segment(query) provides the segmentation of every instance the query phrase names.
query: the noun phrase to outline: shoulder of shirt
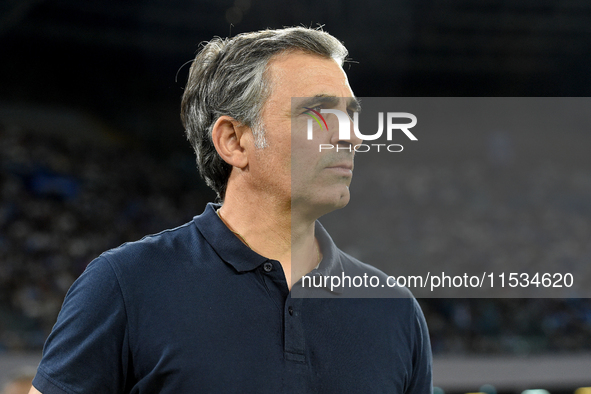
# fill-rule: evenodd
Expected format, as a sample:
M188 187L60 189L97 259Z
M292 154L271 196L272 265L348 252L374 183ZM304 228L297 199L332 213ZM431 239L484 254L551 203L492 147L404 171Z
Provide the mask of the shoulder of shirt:
M125 243L115 248L106 251L101 254L98 259L105 259L116 265L123 263L127 265L134 261L139 261L143 262L155 260L169 259L176 255L178 257L184 254L190 254L196 243L194 242L199 235L193 221L191 221L175 228L164 230L158 233L145 236L139 240Z
M345 271L354 272L359 272L366 273L369 275L375 275L381 278L380 279L389 277L384 272L377 268L369 264L364 263L354 257L339 249L338 248L339 255Z
M343 269L346 274L350 276L356 275L361 276L365 274L369 277L375 276L379 278L381 284L385 283L390 277L381 270L369 264L363 262L337 248L339 254L340 260L343 265ZM374 289L369 288L366 297L374 296L378 298L405 298L414 300L414 297L409 289L405 287L395 286L397 287L389 287L385 286Z

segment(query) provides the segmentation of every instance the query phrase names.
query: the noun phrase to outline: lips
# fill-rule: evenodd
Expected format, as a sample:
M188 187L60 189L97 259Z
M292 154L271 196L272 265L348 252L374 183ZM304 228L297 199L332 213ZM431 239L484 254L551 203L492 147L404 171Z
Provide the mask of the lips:
M328 166L327 168L339 168L346 169L352 171L353 169L353 163L351 162L342 162L344 163L339 163Z
M353 162L339 162L326 167L326 169L336 172L344 176L348 177L352 175L353 166Z

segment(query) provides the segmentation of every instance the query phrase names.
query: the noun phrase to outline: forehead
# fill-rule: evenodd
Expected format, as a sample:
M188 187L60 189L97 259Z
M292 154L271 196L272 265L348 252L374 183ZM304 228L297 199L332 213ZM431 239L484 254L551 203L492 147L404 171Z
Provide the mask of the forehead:
M353 93L350 88L346 74L336 60L312 54L297 51L277 55L270 60L267 70L272 87L272 96L293 97L311 97L320 95L342 97L352 97Z

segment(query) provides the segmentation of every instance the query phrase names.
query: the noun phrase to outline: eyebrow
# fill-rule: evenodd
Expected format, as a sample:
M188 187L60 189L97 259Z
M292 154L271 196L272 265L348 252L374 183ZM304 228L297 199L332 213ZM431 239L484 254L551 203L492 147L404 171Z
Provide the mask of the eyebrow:
M340 97L330 95L320 94L313 97L308 98L304 100L300 103L298 105L299 108L310 107L316 105L321 104L325 105L329 107L336 107L340 102ZM347 107L357 112L359 112L361 109L360 101L355 97L347 98Z

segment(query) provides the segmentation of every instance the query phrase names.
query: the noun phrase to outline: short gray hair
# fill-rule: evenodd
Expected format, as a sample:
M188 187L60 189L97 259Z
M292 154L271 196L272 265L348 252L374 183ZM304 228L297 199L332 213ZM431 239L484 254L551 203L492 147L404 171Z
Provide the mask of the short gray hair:
M272 90L266 72L268 63L273 56L286 52L299 51L337 60L342 67L348 53L343 44L334 37L322 30L302 27L291 27L282 29L245 33L228 39L216 38L203 45L192 64L182 100L181 117L187 137L196 153L198 167L207 184L216 192L219 200L223 201L231 168L216 152L211 136L214 124L220 116L227 115L252 129L257 149L265 147L264 126L261 121L261 114L264 104Z

